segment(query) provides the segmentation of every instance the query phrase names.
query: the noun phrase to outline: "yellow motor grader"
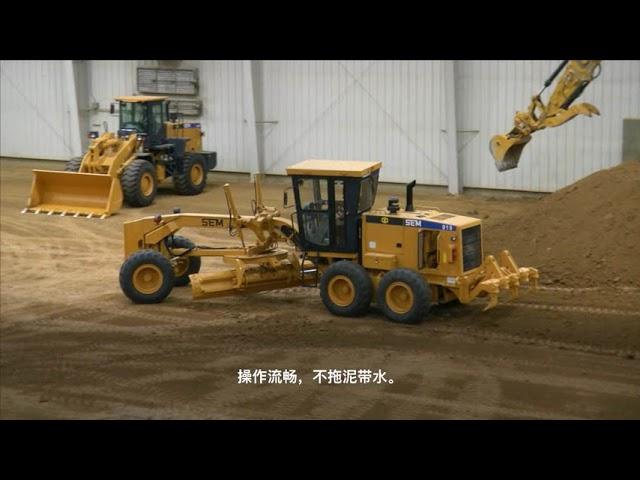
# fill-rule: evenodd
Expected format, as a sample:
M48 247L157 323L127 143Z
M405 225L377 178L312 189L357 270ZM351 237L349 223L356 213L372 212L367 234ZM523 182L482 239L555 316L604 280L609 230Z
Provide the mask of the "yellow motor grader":
M34 170L31 192L24 213L41 213L105 218L121 208L123 200L131 207L145 207L151 204L155 198L158 183L172 176L176 192L183 195L195 195L201 193L206 186L207 172L215 168L217 162L216 153L202 150L202 132L199 124L182 122L169 118L169 103L166 96L126 96L115 98L119 103L119 128L117 133L106 132L99 136L97 132L90 132L91 144L83 157L69 160L62 171ZM116 110L112 103L111 112Z
M569 121L578 115L585 115L590 117L594 114L599 115L598 108L588 103L572 104L582 93L589 83L598 77L601 71L600 60L564 60L545 82L541 91L533 97L526 112L516 112L513 129L505 135L495 135L490 142L490 151L494 159L498 171L505 171L517 167L523 148L531 139L531 134L538 130L561 125ZM542 101L541 96L545 89L550 86L562 70L563 72L554 90L546 104Z
M412 203L414 182L407 185L406 207L400 208L398 197L390 197L386 209L373 210L381 162L307 160L286 169L291 178L296 211L289 219L282 216L279 210L263 205L260 176L256 177L254 215L248 216L238 214L228 183L224 186L229 212L225 214L174 213L147 217L124 223L124 262L121 267L119 281L123 291L134 303L157 303L163 301L175 286L191 284L194 299L301 286L319 286L322 301L331 313L341 316L363 315L374 301L391 321L412 324L422 319L432 304L454 301L468 303L477 297L489 297L485 310L496 306L501 291L507 290L517 298L521 284L537 285L539 274L535 268L518 267L510 253L504 249L498 256L484 255L481 220L443 212L435 208L416 209ZM176 233L186 226L208 229L227 229L241 241L237 248L219 248L197 245ZM200 274L201 257L221 257L231 268ZM255 243L247 244L244 234L247 230L253 233ZM296 249L279 248L280 243L292 244ZM289 207L285 190L284 207Z

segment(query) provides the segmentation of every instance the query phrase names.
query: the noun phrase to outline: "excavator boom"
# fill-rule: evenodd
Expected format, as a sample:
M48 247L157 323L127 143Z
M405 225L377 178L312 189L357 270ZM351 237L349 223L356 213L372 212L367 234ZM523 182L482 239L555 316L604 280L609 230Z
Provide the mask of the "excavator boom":
M514 119L514 128L506 134L494 136L490 142L490 150L496 164L498 171L505 171L517 167L523 148L531 139L531 133L549 127L554 127L564 124L578 115L592 116L594 114L599 115L598 108L588 103L572 104L579 97L590 82L599 76L601 70L600 66L601 60L564 60L546 81L541 91L533 97L526 112L516 112ZM546 104L542 101L541 96L545 89L550 86L561 72L562 73L552 94Z

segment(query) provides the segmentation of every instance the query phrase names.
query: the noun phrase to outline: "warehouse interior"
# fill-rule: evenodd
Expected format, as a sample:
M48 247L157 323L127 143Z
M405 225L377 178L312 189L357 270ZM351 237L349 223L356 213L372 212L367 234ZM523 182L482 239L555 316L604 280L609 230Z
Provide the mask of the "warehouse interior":
M601 169L617 165L622 159L624 124L640 117L640 64L636 61L606 61L600 77L587 90L590 103L605 109L597 120L578 119L559 129L547 129L544 142L532 142L523 153L522 167L500 175L487 160L487 138L510 127L515 110L526 108L530 96L539 91L548 75L556 68L559 61L125 61L2 61L2 157L66 160L80 155L88 145L87 131L117 128L117 113L111 115L109 105L120 95L164 93L176 100L176 110L181 107L187 121L202 123L204 147L218 152L220 171L283 174L286 167L304 158L374 159L393 167L381 171L381 181L404 183L416 179L418 184L446 186L450 193L460 193L464 187L542 192L552 192Z
M561 62L555 60L4 60L0 61L0 267L0 419L611 419L640 418L640 262L635 254L640 225L640 60L603 60L597 76L578 99L596 106L599 114L577 116L567 123L533 133L515 168L499 172L489 147L492 137L512 130L516 111L523 111ZM497 256L506 248L520 267L535 269L540 275L538 289L484 311L483 300L432 305L424 321L411 326L389 322L379 304L357 318L340 318L325 309L317 288L305 286L194 300L190 288L175 288L162 303L137 304L125 296L118 281L126 258L124 224L144 217L188 213L233 216L230 194L240 215L253 216L260 205L253 182L262 178L263 202L293 222L297 210L285 204L284 191L293 203L290 168L305 160L381 163L374 207L392 216L390 197L396 197L403 212L410 212L407 185L414 180L413 201L417 210L430 209L483 221L482 252ZM68 160L84 156L98 136L119 131L121 97L167 96L169 115L202 131L201 150L215 153L216 164L204 176L204 189L199 195L181 195L168 181L160 184L150 206L124 205L100 219L29 211L37 171L63 171ZM385 370L392 383L324 385L314 380L315 370ZM208 248L234 248L244 239L228 224L219 229L184 228L190 240ZM296 371L301 384L241 384L240 371ZM202 271L219 272L226 267L220 258L202 258Z

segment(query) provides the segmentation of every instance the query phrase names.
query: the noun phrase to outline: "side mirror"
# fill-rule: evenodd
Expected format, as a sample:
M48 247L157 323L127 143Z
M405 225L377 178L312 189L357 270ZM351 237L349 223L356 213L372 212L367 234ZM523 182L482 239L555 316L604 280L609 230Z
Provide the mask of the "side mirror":
M296 205L289 205L288 202L288 190L291 190L292 188L293 187L289 187L283 191L283 208L291 208L295 206Z
M115 114L115 105L116 104L112 103L110 105L110 114L113 115Z

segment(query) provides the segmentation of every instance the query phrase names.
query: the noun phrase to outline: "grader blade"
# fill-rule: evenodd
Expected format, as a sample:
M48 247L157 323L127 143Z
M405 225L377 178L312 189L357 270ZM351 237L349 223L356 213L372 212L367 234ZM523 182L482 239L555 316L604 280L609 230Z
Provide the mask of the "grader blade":
M285 251L278 251L261 255L230 257L222 257L225 263L233 264L236 268L205 274L190 274L193 298L196 299L237 294L242 294L293 287L312 283L312 279L301 274L300 265L295 256Z
M509 137L505 135L495 135L490 142L490 151L495 161L498 171L504 171L516 168L524 146L531 140L531 136L519 137Z
M104 218L118 211L122 207L123 196L119 180L109 175L59 171L33 170L33 177L32 186L27 208L22 212L29 213L41 213L77 216L98 217Z

